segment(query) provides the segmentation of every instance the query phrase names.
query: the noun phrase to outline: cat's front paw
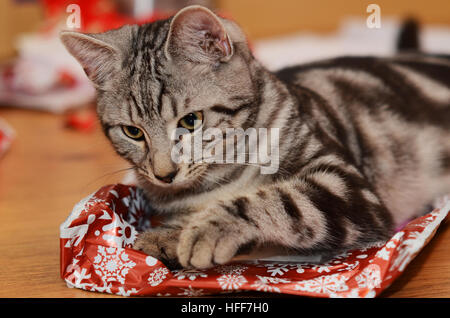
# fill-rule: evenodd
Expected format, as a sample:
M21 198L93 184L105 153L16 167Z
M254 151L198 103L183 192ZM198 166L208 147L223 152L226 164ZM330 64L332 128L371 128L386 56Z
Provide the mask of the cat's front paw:
M240 247L248 243L253 239L251 229L246 230L247 225L240 222L236 222L233 218L230 219L217 217L217 214L210 217L199 217L199 221L196 222L183 229L180 235L179 243L177 249L178 259L181 265L186 268L191 268L206 269L218 264L224 264L230 261L237 253Z
M162 228L140 233L132 248L141 251L148 255L152 256L164 263L169 268L173 269L181 267L178 261L176 250L178 242L180 231L179 229L172 229Z

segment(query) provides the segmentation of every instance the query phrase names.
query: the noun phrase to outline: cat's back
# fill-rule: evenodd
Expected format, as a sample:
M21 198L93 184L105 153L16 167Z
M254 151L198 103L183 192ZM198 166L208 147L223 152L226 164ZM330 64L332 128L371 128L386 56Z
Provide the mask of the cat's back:
M303 81L321 73L333 77L343 77L344 74L357 76L361 72L371 77L378 78L387 84L391 83L390 79L400 76L407 78L420 75L439 82L450 89L450 55L440 54L427 54L410 52L396 55L389 57L363 56L344 56L328 59L320 60L308 63L286 67L279 70L275 73L279 79L286 83L295 84L302 84ZM402 72L401 68L406 68L410 73Z
M331 106L349 112L365 109L375 113L387 109L397 114L408 121L419 121L440 126L450 127L450 55L430 55L410 53L411 54L402 54L392 57L366 57L348 56L336 58L290 67L280 70L276 74L279 79L291 86L303 87L316 93L326 100Z
M364 57L342 57L284 69L275 74L295 91L304 91L311 96L316 96L316 107L309 118L330 135L335 135L350 152L355 162L374 185L390 211L395 211L394 220L405 219L420 211L421 207L439 193L447 193L450 189L450 168L448 164L450 156L450 57L413 54L406 54L388 58Z

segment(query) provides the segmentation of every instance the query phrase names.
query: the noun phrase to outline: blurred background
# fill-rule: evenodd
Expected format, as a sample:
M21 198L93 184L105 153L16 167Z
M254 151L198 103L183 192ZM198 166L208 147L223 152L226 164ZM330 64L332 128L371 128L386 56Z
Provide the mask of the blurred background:
M92 101L95 93L80 68L59 43L58 32L62 29L72 29L83 32L99 32L130 23L143 23L167 17L186 5L199 4L209 7L222 15L238 22L247 34L255 54L268 68L275 69L292 64L344 54L370 54L387 55L393 53L400 22L408 17L414 17L422 24L421 43L424 49L431 52L450 53L450 43L448 30L450 23L450 2L445 0L380 0L375 2L379 12L369 10L370 1L352 0L341 1L327 0L196 0L0 0L0 105L15 106L61 113ZM379 14L379 27L369 28L367 21L374 12Z
M377 12L370 10L370 1L350 0L343 1L325 0L276 0L56 0L0 0L0 104L37 109L60 113L93 100L95 93L80 68L59 43L58 32L63 29L72 29L83 32L100 32L129 23L143 23L167 17L186 5L199 4L209 7L222 15L238 22L247 34L255 54L266 66L272 69L316 59L345 54L372 54L385 55L393 53L400 22L408 17L415 17L423 26L421 42L425 50L444 53L450 52L450 41L448 37L448 29L450 22L450 2L443 0L418 0L376 1ZM368 20L372 14L379 14L379 25L374 28L369 27Z

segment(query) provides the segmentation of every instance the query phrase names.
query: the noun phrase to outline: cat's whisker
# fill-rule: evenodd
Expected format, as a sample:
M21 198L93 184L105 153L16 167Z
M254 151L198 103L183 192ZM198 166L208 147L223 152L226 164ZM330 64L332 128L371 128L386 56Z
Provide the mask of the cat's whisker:
M205 174L201 176L203 177L202 178L206 180L207 181L214 183L220 186L224 184L217 180L216 180L214 176L210 176Z
M210 178L209 181L213 181L216 182L216 180L218 184L221 184L220 181L225 182L229 182L230 180L231 179L220 176L214 175L208 173L204 173L203 176L207 177L205 178ZM218 182L217 180L218 178Z
M100 176L86 184L85 187L87 187L103 179L104 178L112 176L117 174L120 173L127 171L131 171L135 169L135 167L129 167L127 168L120 169L110 172L106 173Z

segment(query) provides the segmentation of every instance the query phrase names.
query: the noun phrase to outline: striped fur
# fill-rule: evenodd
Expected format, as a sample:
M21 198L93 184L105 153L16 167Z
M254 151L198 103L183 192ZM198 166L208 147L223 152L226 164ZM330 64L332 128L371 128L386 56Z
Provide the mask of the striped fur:
M133 164L138 180L155 208L167 215L167 225L140 235L135 247L166 261L171 265L202 268L227 262L245 247L277 246L283 251L302 253L335 253L384 240L390 236L395 226L416 215L436 196L450 191L450 58L413 53L401 54L392 58L344 57L283 69L276 73L269 72L252 56L242 32L235 23L218 17L205 8L195 6L184 9L173 18L140 26L127 26L104 34L86 35L65 32L61 38L71 53L81 62L98 89L98 113L105 132L119 154ZM280 128L279 171L274 175L261 175L257 166L248 164L186 163L175 165L169 157L174 142L168 137L184 114L203 110L205 127ZM122 125L137 126L145 132L146 141L129 140L120 129ZM155 178L156 172L175 170L179 171L171 184L164 184Z

